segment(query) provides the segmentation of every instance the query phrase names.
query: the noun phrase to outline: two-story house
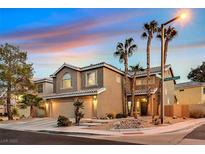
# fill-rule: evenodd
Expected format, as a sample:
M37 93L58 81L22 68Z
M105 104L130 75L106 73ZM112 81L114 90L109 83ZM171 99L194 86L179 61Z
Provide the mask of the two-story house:
M117 68L105 62L91 65L84 67L78 67L64 63L58 70L51 75L53 79L53 93L42 97L48 101L46 103L48 115L52 117L57 117L60 115L64 115L70 117L74 117L74 108L73 104L75 99L78 98L82 99L84 102L84 109L85 117L102 117L109 113L118 113L122 112L123 90L123 80L124 72ZM146 105L147 100L146 96L147 92L146 87L146 71L140 72L137 73L136 88L135 86L136 107L141 115L149 115L153 112L157 113L157 103L159 103L159 81L160 67L156 67L151 69L151 78L150 83L151 91L150 104L147 104L148 111L143 111ZM165 83L165 104L170 104L174 103L174 81L169 81ZM165 75L166 77L173 76L173 72L170 65L167 65ZM130 72L129 76L130 84L131 87L132 75ZM151 111L151 106L153 103L156 109L153 111ZM127 95L129 100L131 100L130 90Z

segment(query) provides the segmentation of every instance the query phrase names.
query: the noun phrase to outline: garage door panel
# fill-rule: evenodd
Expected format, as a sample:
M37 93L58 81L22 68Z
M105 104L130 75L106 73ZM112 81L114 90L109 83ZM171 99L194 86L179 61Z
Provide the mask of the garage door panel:
M58 117L60 115L67 116L65 117L73 118L74 116L74 109L73 102L57 101L59 102L53 102L52 105L52 117Z

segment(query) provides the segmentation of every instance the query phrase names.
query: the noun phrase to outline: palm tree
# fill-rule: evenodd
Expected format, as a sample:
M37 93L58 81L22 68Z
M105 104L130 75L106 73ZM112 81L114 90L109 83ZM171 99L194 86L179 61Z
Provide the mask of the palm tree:
M151 42L153 38L154 33L158 32L158 23L154 20L153 19L150 23L146 23L143 25L144 31L142 34L142 38L147 39L147 47L146 51L147 55L147 101L149 104L150 90L149 82L150 78L150 54L151 46ZM154 115L152 115L152 118L154 118ZM153 109L153 104L152 107Z
M137 49L137 45L132 43L134 43L134 42L133 38L130 38L126 39L124 44L120 42L119 41L116 47L116 51L114 52L114 56L117 57L119 57L119 61L122 63L124 63L124 69L125 74L123 82L124 85L123 86L124 97L123 98L123 114L127 115L127 95L128 79L128 57L132 56L136 49Z
M176 37L178 33L176 29L174 28L176 27L172 27L170 26L166 29L165 27L164 31L165 45L165 49L164 47L165 53L164 64L166 64L167 56L168 48L170 40L171 41ZM161 40L161 35L160 31L161 31L159 28L159 35L158 33L157 38L160 38Z
M24 94L23 96L22 94L20 101L19 100L20 105L19 103L20 108L25 109L26 107L30 107L30 116L32 117L36 116L34 114L34 106L36 107L40 107L41 105L44 101L42 98L37 96L38 95L28 94Z
M130 67L130 71L133 72L132 88L131 92L132 96L132 100L131 107L130 115L132 116L132 115L135 111L136 107L135 106L135 97L134 93L136 88L135 89L136 81L136 76L137 72L145 70L144 69L144 68L140 66L139 62L138 64L131 66Z

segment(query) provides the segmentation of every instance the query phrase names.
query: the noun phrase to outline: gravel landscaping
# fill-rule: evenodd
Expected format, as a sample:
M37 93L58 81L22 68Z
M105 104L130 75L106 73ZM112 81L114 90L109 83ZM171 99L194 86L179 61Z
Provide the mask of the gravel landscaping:
M152 124L152 120L151 116L147 116L143 117L139 117L138 119L134 119L133 117L124 118L120 119L114 119L107 121L105 122L107 123L101 123L101 125L94 125L87 128L86 129L103 130L108 130L127 129L144 128L154 127L158 127L162 126L169 125L176 123L181 122L188 120L190 120L190 118L183 118L169 117L165 117L165 121L163 125L159 124L157 125L153 123ZM102 119L101 122L103 121Z

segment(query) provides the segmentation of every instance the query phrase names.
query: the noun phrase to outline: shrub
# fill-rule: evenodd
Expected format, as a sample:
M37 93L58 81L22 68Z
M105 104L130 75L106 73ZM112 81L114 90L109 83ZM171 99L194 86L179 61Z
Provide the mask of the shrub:
M13 108L12 111L12 115L15 116L19 116L18 109L17 108Z
M109 119L114 119L115 117L114 113L108 113L107 116Z
M197 109L199 110L194 110L190 112L190 117L193 118L197 118L195 119L200 118L201 118L205 117L205 112L203 110Z
M73 103L75 110L75 121L78 126L80 125L80 121L84 116L83 112L79 110L84 109L84 105L82 104L85 102L81 101L83 100L77 99L74 101L74 105Z
M25 115L23 115L19 118L22 119L26 119Z
M122 118L126 118L128 116L123 114L123 113L119 113L115 115L117 116L116 117L117 119Z
M57 122L57 126L60 127L67 126L71 126L72 123L67 117L59 115Z

